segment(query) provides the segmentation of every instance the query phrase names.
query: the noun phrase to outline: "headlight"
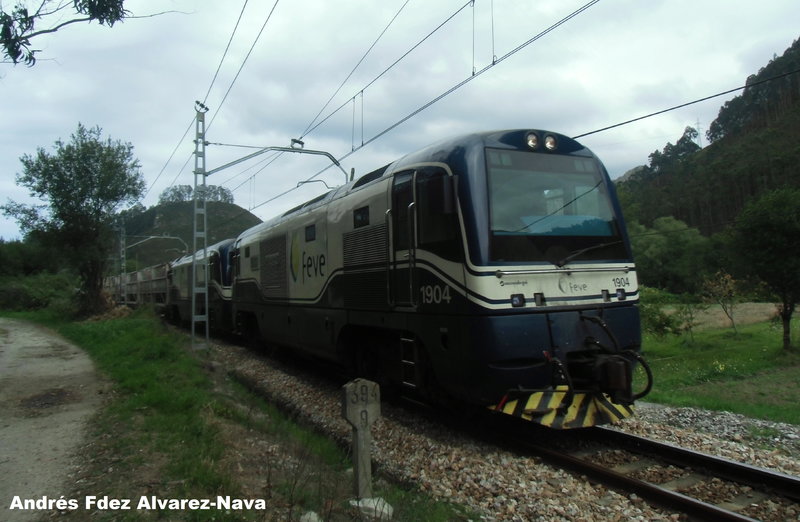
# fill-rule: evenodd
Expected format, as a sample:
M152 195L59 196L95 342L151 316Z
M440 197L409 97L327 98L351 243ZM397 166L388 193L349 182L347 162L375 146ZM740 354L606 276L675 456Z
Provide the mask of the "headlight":
M526 140L528 147L534 150L537 149L539 144L539 140L538 136L534 133L530 133L526 136Z

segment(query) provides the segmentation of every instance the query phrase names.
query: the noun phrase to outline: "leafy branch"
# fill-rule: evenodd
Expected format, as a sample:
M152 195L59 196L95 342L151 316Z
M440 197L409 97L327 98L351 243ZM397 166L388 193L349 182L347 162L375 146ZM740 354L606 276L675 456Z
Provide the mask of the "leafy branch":
M38 7L33 11L21 3L17 3L10 12L0 11L0 44L3 54L14 64L22 62L29 66L33 66L37 60L35 54L39 51L31 48L31 39L46 34L53 33L71 24L95 21L102 25L112 26L130 15L123 7L124 0L74 0L70 2L62 0L42 0ZM49 28L36 30L36 23L50 19L61 11L68 8L70 4L78 17L58 23Z

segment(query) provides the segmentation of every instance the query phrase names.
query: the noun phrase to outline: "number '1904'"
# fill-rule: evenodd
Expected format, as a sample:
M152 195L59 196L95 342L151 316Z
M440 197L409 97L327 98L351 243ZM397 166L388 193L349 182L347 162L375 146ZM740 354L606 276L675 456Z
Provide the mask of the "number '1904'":
M626 287L630 285L629 281L629 277L617 277L612 279L613 285L617 288L621 288Z
M423 304L440 304L444 302L448 304L451 302L450 287L445 285L426 285L420 287L421 297Z

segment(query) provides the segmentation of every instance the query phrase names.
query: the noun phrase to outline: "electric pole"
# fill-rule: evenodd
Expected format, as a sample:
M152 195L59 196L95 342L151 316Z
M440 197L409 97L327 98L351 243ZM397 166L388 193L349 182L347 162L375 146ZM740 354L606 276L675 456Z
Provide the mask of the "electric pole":
M205 115L208 109L205 105L198 101L195 106L196 116L195 158L193 204L193 231L192 270L191 327L192 349L208 348L210 340L210 325L208 313L208 274L207 250L206 175L206 165L205 148L207 144L205 137ZM202 345L196 344L196 328L198 323L203 323L205 327L205 340Z
M209 144L206 140L205 114L209 109L203 103L195 101L196 123L193 214L194 222L192 270L191 322L192 348L200 349L210 347L210 327L208 286L209 282L207 242L207 224L206 201L207 197L206 178L210 175L270 151L274 151L321 155L328 157L345 175L345 184L348 180L346 172L338 161L329 153L323 151L302 149L304 145L301 140L291 139L292 147L265 147L253 153L216 168L206 171L205 147ZM197 323L205 323L205 342L202 346L196 345L195 336Z

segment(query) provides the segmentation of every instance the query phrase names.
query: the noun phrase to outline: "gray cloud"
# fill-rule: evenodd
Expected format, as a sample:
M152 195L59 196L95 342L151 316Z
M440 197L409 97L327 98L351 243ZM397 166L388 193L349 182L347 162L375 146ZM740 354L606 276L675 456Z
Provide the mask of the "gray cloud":
M738 86L776 54L780 56L796 37L800 6L795 0L776 0L755 6L742 0L605 1L592 7L345 160L344 165L362 174L442 137L463 132L516 127L549 128L572 136ZM194 115L194 100L203 99L236 20L242 3L140 0L129 7L137 16L169 9L192 13L129 20L110 29L95 25L71 26L36 43L42 51L36 67L0 65L0 105L4 123L0 131L0 190L13 200L27 201L26 192L13 184L21 156L69 138L79 123L101 126L107 136L133 143L148 184L153 186L144 204L152 205L169 183L192 184L192 162L179 171L193 150L193 127L165 171L155 180ZM286 145L300 135L405 1L280 2L221 109L221 100L273 5L273 0L251 1L207 102L215 119L209 130L209 141L253 145ZM346 103L345 107L305 138L309 148L326 149L339 158L464 79L483 68L585 3L497 2L478 2L466 9L360 95L360 90L466 2L458 0L434 2L411 1L321 116ZM704 131L731 95L582 139L605 162L612 176L645 162L649 153L680 137L685 126L699 123ZM245 165L216 174L208 183L228 182L238 202L265 219L323 191L321 183L307 186L270 204L261 204L326 166L320 158L282 157L247 182L262 166ZM207 166L213 168L250 151L210 145ZM7 239L19 235L14 223L0 217L0 236ZM320 176L329 183L340 183L344 176L331 169Z

